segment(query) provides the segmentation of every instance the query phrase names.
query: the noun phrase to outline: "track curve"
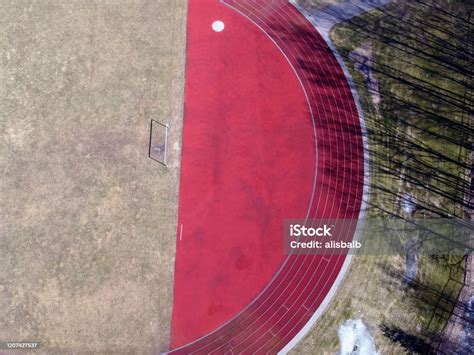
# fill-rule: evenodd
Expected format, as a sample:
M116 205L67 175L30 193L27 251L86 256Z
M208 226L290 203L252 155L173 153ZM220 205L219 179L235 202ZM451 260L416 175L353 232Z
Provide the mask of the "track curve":
M364 172L363 145L359 118L349 85L336 59L324 41L311 24L287 1L265 1L225 0L222 5L231 8L266 34L280 50L295 72L305 93L309 110L314 120L317 152L317 173L315 183L316 189L307 215L309 220L326 218L358 219L362 200ZM302 328L321 304L335 281L347 255L292 255L287 257L278 272L264 289L251 303L235 316L215 330L186 345L177 348L168 352L173 354L246 353L275 353L286 345ZM348 230L345 239L350 240L356 230Z

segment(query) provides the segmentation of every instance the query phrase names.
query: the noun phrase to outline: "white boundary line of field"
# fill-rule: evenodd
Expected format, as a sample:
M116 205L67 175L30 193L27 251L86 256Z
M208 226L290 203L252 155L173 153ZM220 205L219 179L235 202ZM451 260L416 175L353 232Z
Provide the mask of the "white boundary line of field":
M350 0L346 2L328 6L320 10L309 10L302 7L294 0L288 1L312 24L328 45L342 69L350 87L358 113L361 127L364 153L364 184L361 208L359 219L354 237L354 240L358 240L362 231L364 218L366 214L370 178L369 171L369 146L365 121L364 116L354 82L345 64L343 59L330 39L330 30L337 24L358 15L384 5L390 2L390 0ZM343 280L349 268L352 259L352 255L348 255L333 285L321 304L309 320L296 335L278 354L286 354L291 350L306 336L329 305Z

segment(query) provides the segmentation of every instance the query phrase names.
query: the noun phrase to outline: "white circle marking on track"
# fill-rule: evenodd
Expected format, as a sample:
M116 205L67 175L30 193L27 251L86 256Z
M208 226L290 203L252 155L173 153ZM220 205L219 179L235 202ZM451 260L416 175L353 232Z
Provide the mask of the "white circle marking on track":
M212 29L216 32L222 32L224 30L225 26L223 22L219 20L212 22Z

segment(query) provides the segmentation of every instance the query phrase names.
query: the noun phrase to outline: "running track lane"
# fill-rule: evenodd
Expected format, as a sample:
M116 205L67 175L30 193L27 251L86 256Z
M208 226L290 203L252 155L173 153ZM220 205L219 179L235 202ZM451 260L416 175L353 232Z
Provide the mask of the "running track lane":
M348 84L339 65L321 37L299 12L285 1L247 1L227 0L224 5L211 0L191 0L189 4L186 96L179 220L184 225L183 240L178 238L172 332L172 353L223 353L227 351L250 353L275 353L294 337L320 305L336 278L345 259L345 255L292 255L283 260L281 253L282 219L294 216L316 218L358 219L363 187L363 149L358 115ZM238 256L258 265L254 270L234 270L229 260L237 249ZM255 248L262 238L277 250L263 257L255 256ZM214 19L223 19L227 28L220 34L206 32ZM245 214L242 201L258 199L262 205ZM211 216L225 219L220 226L210 228L201 221ZM314 138L311 134L313 119L316 128L317 170L314 177ZM225 305L217 317L213 312L204 313L214 301ZM279 125L281 116L291 117L292 132L288 132ZM252 154L238 146L234 139L246 146L250 144ZM247 105L253 108L254 117L248 121ZM274 201L273 196L286 196L290 193L293 198L289 202L283 197ZM273 148L278 150L277 158L268 160ZM184 246L182 241L194 237L194 244ZM307 98L306 109L302 109L300 95ZM264 231L256 229L263 220L267 223ZM342 239L350 240L354 234L351 229ZM225 34L229 36L210 40L208 36ZM250 122L254 123L243 130L240 124ZM255 146L255 138L268 143ZM209 246L222 255L216 255L208 251ZM247 242L253 243L252 249L244 249ZM292 67L296 71L301 84L295 78ZM282 141L293 145L274 145ZM203 278L200 272L212 272ZM314 178L316 182L315 194L312 188ZM216 190L224 193L217 199ZM287 176L294 168L297 174ZM239 167L235 176L235 163Z

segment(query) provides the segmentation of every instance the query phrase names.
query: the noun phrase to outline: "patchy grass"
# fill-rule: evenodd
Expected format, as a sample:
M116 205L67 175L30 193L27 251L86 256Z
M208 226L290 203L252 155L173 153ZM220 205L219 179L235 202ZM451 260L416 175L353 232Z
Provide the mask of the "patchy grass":
M0 341L39 341L44 352L157 352L168 349L173 281L181 135L186 2L173 0L147 1L4 1L0 3L0 106L1 127L0 166L3 175L0 190L2 217L0 224ZM170 123L169 151L171 166L167 169L147 158L150 118Z
M472 40L472 6L462 1L426 1L417 2L401 1L363 15L336 27L332 32L333 41L343 56L357 86L369 133L371 176L369 204L369 216L412 218L453 217L466 218L465 200L470 188L470 154L472 135L472 50L465 44ZM404 255L372 256L355 256L350 269L333 302L312 331L295 349L294 353L334 353L338 348L337 329L346 319L361 315L367 323L381 353L427 352L436 348L438 339L451 313L460 289L463 275L462 257L420 257L417 277L410 287L401 287L404 265ZM369 92L366 78L349 58L351 52L370 47L372 54L366 64L376 79L380 101L374 100L373 92ZM412 195L416 202L415 212L408 216L402 209L403 196Z

